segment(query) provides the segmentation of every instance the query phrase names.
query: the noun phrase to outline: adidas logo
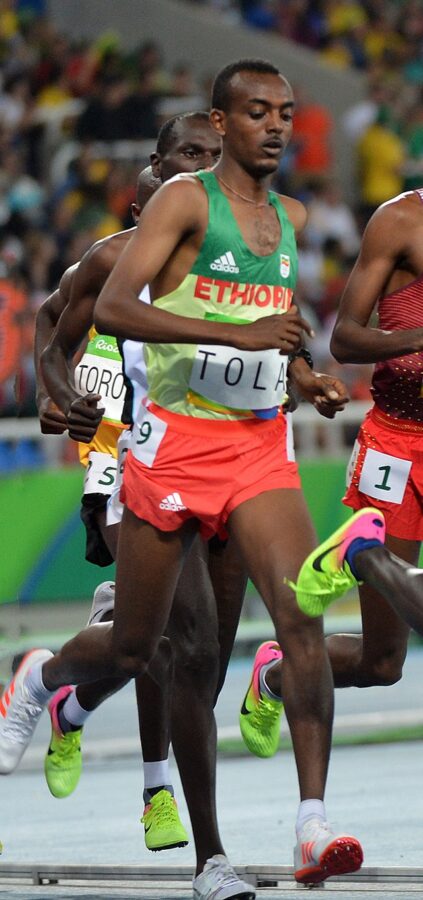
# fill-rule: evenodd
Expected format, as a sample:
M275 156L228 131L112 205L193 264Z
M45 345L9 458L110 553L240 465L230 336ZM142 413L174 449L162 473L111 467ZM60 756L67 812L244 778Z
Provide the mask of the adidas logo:
M174 492L163 499L160 504L159 508L165 510L174 511L185 510L186 508L178 492Z
M210 268L215 271L219 271L231 273L239 273L239 268L236 264L234 257L231 251L228 251L218 258L214 260L215 261L210 264Z

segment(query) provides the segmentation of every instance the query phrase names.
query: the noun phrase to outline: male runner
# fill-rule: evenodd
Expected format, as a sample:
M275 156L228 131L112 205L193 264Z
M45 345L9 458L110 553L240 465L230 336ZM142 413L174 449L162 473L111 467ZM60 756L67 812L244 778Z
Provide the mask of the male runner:
M66 375L72 387L72 398L79 398L72 379L80 388L84 379L101 385L104 398L103 418L91 442L79 444L80 460L87 469L80 513L87 532L87 560L99 565L109 565L116 556L118 525L106 527L106 507L116 481L118 440L126 428L122 421L124 390L121 358L115 339L97 334L93 328L81 332L79 344L86 343L86 334L90 334L89 341L73 375L73 363ZM137 695L142 696L142 715L138 715L143 754L145 811L143 816L146 847L155 851L186 845L188 837L180 820L169 775L168 758L170 719L170 694L172 678L170 648L164 642L155 664L155 679L148 674L136 680ZM83 725L92 711L105 699L125 684L128 679L105 680L96 684L81 686L74 690L67 686L59 690L49 705L52 728L51 740L44 766L47 783L52 794L60 799L67 796L77 787L82 767L81 741ZM37 316L34 350L35 365L37 376L37 404L43 433L60 433L73 425L48 395L40 366L41 354L52 337L63 310L68 306L80 263L64 272L58 289L44 302ZM103 582L95 591L88 624L108 621L113 617L114 587L113 582ZM133 205L134 220L159 183L147 169L139 178L137 184L137 204ZM96 244L96 260L103 253L110 254L110 237ZM57 341L59 345L63 329L61 324L58 329ZM78 306L74 303L72 308L75 319ZM98 405L95 399L91 404L96 411Z
M359 842L349 835L335 835L327 825L323 797L329 758L334 690L320 620L307 619L298 612L293 591L282 580L295 577L306 554L316 539L302 495L296 465L287 458L285 420L278 412L284 392L287 355L298 350L306 324L291 305L297 266L295 234L305 223L305 210L299 202L267 192L268 182L291 135L293 106L292 89L274 66L259 60L244 60L222 70L215 81L211 122L223 141L223 156L213 172L178 178L163 186L143 213L138 229L122 254L99 297L96 327L128 338L147 341L146 355L150 399L134 428L131 448L125 465L123 496L126 502L119 542L114 626L111 631L99 633L89 657L76 651L72 641L54 658L34 666L24 683L41 709L56 688L70 681L90 681L107 673L136 675L148 666L167 621L183 559L196 534L230 534L238 545L248 570L271 613L285 656L283 675L285 705L293 739L301 791L295 854L295 878L312 884L336 873L355 871L363 860ZM313 396L325 394L319 380L299 358L295 371ZM194 896L224 898L210 886L211 864L194 879ZM11 704L14 721L31 715L29 704L24 713L15 699L23 690L16 685ZM138 302L143 285L151 284L153 306ZM12 740L2 730L0 749L11 752Z
M370 505L382 511L386 521L386 547L411 566L417 566L423 531L423 246L423 189L402 194L384 204L375 212L365 230L360 253L343 294L330 348L340 362L376 363L372 381L373 406L362 425L350 464L350 482L343 502L356 510ZM335 636L330 639L329 650L333 663L335 683L360 686L392 684L400 679L407 649L408 627L374 587L366 584L359 589L364 636ZM369 327L369 321L375 308L378 314L378 327Z
M175 661L172 713L172 740L190 812L198 855L203 864L209 855L216 856L221 880L228 897L249 887L237 878L224 859L216 822L214 776L215 763L213 745L214 724L213 707L223 683L234 639L245 589L246 577L234 546L226 546L216 539L207 548L199 538L192 549L180 578L168 630ZM72 362L75 351L92 325L95 300L115 262L132 233L133 229L99 241L84 257L74 275L68 304L50 346L43 356L44 369L51 395L67 413L70 435L87 441L100 416L91 393L85 402L75 388ZM138 182L138 207L133 210L137 219L141 208L140 187L144 196L176 173L210 167L221 154L220 139L210 126L207 113L195 113L176 117L165 124L159 134L156 153L152 155L153 174L142 172ZM181 825L161 790L156 794L153 789L144 793L146 808L144 818L146 846L156 850L182 842ZM63 740L57 727L56 696L50 704L55 752L46 756L46 778L54 788L58 774L61 787L64 781L62 757L68 772L80 763L80 752L68 746L73 737ZM66 700L59 713L63 728L67 728L66 714L69 704L72 720L78 725L111 691L110 682L106 680L98 685L81 685L75 690L82 710L78 711L71 695ZM146 697L146 677L136 679L144 760L151 744L150 757L156 745L158 709L150 690ZM123 345L125 371L132 381L128 399L136 404L145 392L145 370L139 343L125 341ZM76 370L76 385L82 380L88 390L92 364L97 385L101 380L106 387L114 382L100 371L98 357L90 362L90 356L85 354ZM92 441L81 446L95 451L97 478L104 482L104 473L110 471L111 459L97 465L102 422ZM156 784L167 785L169 778L163 770L167 760L147 764L146 778L157 772ZM79 409L86 402L92 416L87 429L80 420ZM113 338L94 335L93 342L112 346ZM116 543L116 529L109 525L103 532L110 546L109 532ZM66 779L66 796L76 786L75 779ZM102 514L104 505L99 493L97 506ZM113 521L119 521L119 516L113 503ZM167 737L166 754L168 746L168 730L159 729ZM105 434L112 450L109 429ZM125 402L127 413L131 403Z
M376 363L372 381L374 404L361 427L349 466L349 485L343 502L355 510L372 505L384 513L387 531L386 546L398 557L413 567L417 565L423 532L423 351L423 189L403 193L381 206L372 216L364 233L360 253L343 294L330 348L338 361L349 363ZM335 686L391 685L400 679L407 648L409 621L395 605L388 602L372 579L359 587L363 631L361 635L333 635L326 638ZM282 704L279 689L282 653L275 642L267 642L257 650L246 703L253 715L245 716L243 706L240 716L241 731L248 748L257 755L270 756L276 751L279 740L279 720ZM378 328L368 324L375 310L378 314Z

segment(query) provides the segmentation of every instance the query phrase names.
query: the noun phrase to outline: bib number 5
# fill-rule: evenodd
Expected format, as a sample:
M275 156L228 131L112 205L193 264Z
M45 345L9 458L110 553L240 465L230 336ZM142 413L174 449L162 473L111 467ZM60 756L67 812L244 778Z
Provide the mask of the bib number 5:
M116 479L117 467L117 460L110 454L92 451L89 455L89 459L85 475L84 484L84 494L99 493L108 495L112 493Z

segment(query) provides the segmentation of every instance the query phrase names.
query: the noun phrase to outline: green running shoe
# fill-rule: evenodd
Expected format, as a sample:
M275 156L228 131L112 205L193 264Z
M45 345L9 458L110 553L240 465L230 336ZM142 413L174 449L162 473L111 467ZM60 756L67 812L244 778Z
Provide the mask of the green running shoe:
M180 820L176 800L168 790L163 789L155 793L145 807L141 822L144 826L146 848L152 851L157 851L186 846L189 840L187 833Z
M314 617L322 615L328 605L345 594L352 587L360 583L354 576L345 558L349 547L354 540L359 539L371 542L370 547L384 542L385 532L385 523L383 514L377 509L369 507L357 512L307 557L300 570L296 584L287 579L283 579L295 592L298 605L305 614Z
M44 770L47 784L52 795L57 798L63 798L69 796L77 787L82 769L81 739L82 729L71 731L64 734L60 727L57 710L57 706L70 694L73 688L69 686L64 686L54 696L48 706L51 718L52 733L49 747L44 762Z
M280 721L283 708L282 700L273 699L263 694L260 690L260 669L269 662L281 660L283 655L278 644L274 641L268 641L261 644L256 653L254 661L251 680L240 711L239 720L240 728L243 739L249 751L259 757L266 758L273 756L278 749L280 734Z

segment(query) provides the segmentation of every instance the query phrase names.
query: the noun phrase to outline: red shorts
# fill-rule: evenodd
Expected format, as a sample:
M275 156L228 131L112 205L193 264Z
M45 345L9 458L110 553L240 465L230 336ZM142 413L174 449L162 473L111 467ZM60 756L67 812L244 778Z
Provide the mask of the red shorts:
M374 406L367 415L360 429L349 465L349 485L342 502L356 510L368 506L373 506L381 510L385 515L388 535L408 540L423 540L423 427L421 423L391 418Z
M269 490L301 487L297 466L288 447L288 431L285 416L270 420L251 419L233 422L217 422L174 414L152 404L147 411L140 427L134 430L131 448L127 455L120 498L134 514L163 531L176 531L187 519L196 518L200 523L200 533L206 540L216 533L223 538L227 536L226 523L231 512L243 502Z

